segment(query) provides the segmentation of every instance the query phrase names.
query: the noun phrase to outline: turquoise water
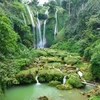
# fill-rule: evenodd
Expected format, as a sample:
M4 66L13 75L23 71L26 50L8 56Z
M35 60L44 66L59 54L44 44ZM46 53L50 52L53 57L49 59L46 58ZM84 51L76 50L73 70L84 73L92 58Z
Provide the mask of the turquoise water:
M23 86L19 86L13 87L7 90L5 94L2 99L3 100L38 100L38 97L42 96L46 96L53 100L87 100L87 97L80 94L80 91L88 91L86 90L87 89L89 90L91 87L85 87L87 88L85 89L79 90L75 89L71 90L59 90L54 87L51 87L45 84L35 85L37 84L31 84L33 85Z

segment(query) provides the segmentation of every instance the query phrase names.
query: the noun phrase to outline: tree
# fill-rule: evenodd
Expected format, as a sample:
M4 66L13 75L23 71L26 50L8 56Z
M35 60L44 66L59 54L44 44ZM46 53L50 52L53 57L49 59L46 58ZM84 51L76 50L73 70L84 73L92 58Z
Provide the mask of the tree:
M7 54L9 52L14 52L16 48L17 44L17 40L18 36L17 33L14 32L11 27L11 23L10 19L3 15L0 15L0 39L1 37L0 42L0 52L4 54Z

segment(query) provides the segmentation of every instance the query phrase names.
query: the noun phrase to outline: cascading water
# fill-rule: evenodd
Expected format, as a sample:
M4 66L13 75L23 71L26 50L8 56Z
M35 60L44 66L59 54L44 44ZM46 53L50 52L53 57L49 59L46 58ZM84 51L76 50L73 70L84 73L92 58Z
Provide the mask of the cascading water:
M40 85L38 78L38 75L36 75L35 79L37 83L37 85Z
M38 31L37 44L37 48L43 48L43 44L41 31L41 25L40 21L38 17L38 11L37 13L37 26L38 30L36 31ZM39 37L39 38L38 39L38 37Z
M58 26L57 19L57 15L58 9L56 7L55 18L56 20L54 32L54 40L58 32Z
M35 29L35 24L33 18L33 14L29 6L28 5L27 3L26 6L29 13L32 25L32 27L34 35L34 48L36 48L36 46L35 41L36 43L35 36L35 32L34 27Z
M43 35L42 37L41 29L41 25L40 21L38 17L38 12L37 15L37 34L38 32L37 39L37 48L44 48L44 47L46 43L46 39L45 35L46 29L46 25L47 19L44 20L44 27L43 31ZM49 11L48 13L48 8L45 13L48 17Z
M45 47L46 41L45 33L46 31L46 26L47 18L44 22L44 26L43 35L43 47ZM49 11L48 13L48 8L45 13L48 17Z
M36 27L35 26L33 18L33 14L29 6L26 4L27 9L29 13L32 24L32 27Z
M64 76L63 81L63 85L65 85L66 81L66 76Z
M24 21L25 25L27 25L26 20L23 12L22 14Z

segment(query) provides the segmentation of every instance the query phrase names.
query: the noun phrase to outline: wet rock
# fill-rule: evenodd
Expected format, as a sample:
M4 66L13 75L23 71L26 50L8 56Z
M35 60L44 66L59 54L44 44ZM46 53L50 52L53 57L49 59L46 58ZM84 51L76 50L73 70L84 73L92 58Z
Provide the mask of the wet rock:
M37 99L39 100L52 100L50 99L49 98L45 96L42 96Z

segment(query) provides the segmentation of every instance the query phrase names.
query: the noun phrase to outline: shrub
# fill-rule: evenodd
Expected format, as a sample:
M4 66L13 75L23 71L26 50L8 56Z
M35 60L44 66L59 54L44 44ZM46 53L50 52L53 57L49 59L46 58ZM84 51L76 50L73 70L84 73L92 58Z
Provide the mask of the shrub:
M95 80L100 81L100 52L99 54L97 53L93 55L91 59L91 69L94 79L97 79Z
M85 86L81 83L81 79L77 76L79 75L74 74L76 75L70 75L72 76L68 79L68 83L74 87L75 88L81 88Z

